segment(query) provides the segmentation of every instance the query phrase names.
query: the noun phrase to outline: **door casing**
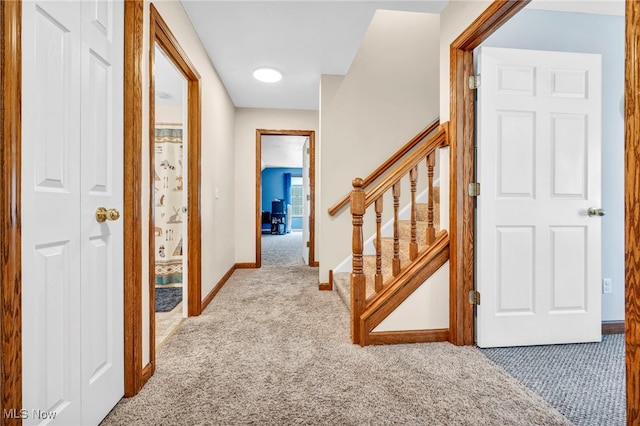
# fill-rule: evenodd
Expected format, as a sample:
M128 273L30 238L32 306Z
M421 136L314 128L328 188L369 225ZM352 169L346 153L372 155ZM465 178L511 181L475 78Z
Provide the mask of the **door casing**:
M256 182L255 186L256 226L256 236L255 243L256 251L254 264L238 264L239 267L254 268L261 268L261 224L262 220L261 213L261 191L262 187L261 174L261 166L262 146L261 139L263 135L294 136L307 136L309 139L309 171L310 193L309 232L309 266L316 267L320 264L315 259L315 130L276 130L256 129L256 167L255 172Z

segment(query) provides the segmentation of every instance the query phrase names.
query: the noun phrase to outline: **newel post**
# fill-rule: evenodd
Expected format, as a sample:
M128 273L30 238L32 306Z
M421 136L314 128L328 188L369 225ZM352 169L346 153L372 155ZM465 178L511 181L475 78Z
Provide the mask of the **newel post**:
M351 193L350 198L350 211L352 215L353 230L352 237L352 268L350 292L351 335L353 343L362 345L360 325L360 318L365 309L366 295L366 278L363 271L363 235L362 228L365 211L365 194L362 188L364 181L360 178L355 178L352 183L354 188Z

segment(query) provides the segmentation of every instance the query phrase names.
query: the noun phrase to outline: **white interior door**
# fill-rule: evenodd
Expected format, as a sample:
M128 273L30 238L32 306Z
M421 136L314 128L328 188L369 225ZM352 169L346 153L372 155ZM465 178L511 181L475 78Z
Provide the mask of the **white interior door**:
M309 265L309 248L308 244L310 240L310 186L309 169L310 165L309 142L309 138L307 137L303 145L303 160L302 175L303 185L302 183L303 191L303 199L302 236L302 246L303 260L305 265Z
M52 424L97 424L123 395L123 308L122 221L96 222L96 207L122 209L122 87L123 6L121 2L73 2L23 1L23 179L22 183L23 363L23 406L27 414L24 424L37 424L48 418Z
M588 208L600 208L601 194L601 72L600 55L493 48L480 48L478 64L481 84L478 93L477 172L482 191L477 200L476 288L481 294L481 303L477 308L477 344L482 347L529 345L601 341L601 281L600 218L588 216Z
M123 34L124 10L122 1L100 1L82 2L81 103L81 250L80 255L82 276L81 292L82 298L81 337L82 389L82 424L98 424L124 394L123 271L123 221L117 219L98 222L95 215L96 209L100 207L122 211L123 205Z
M22 263L23 405L28 417L23 424L37 424L41 420L33 416L34 411L54 414L57 424L78 424L81 417L80 324L80 295L81 283L79 254L82 243L80 237L80 87L77 83L80 79L80 3L23 2L23 71L22 216Z

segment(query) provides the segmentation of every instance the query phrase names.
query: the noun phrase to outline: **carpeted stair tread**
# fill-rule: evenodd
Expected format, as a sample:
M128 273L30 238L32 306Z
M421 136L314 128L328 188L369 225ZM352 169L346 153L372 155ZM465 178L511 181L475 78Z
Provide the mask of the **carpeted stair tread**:
M411 235L411 224L410 220L399 220L398 225L399 238L402 240L410 241ZM421 221L416 221L416 240L418 244L423 246L426 245L426 231L428 226L427 222Z

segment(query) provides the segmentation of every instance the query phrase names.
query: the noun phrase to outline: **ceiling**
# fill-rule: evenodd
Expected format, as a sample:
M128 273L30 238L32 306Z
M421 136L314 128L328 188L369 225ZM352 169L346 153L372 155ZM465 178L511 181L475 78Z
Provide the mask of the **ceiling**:
M303 164L303 149L304 143L308 140L308 136L282 135L262 135L261 142L262 153L261 157L262 163L262 169L269 167L295 167L302 168Z
M164 51L156 45L154 59L154 85L156 104L165 105L178 105L182 104L182 100L186 92L186 79L166 55Z
M345 75L349 68L376 10L383 9L439 13L448 1L422 0L403 1L335 0L311 1L241 1L214 1L182 0L183 6L234 103L238 107L317 110L319 106L319 83L321 74ZM252 76L254 69L265 66L276 68L284 74L281 82L268 84L256 81Z

